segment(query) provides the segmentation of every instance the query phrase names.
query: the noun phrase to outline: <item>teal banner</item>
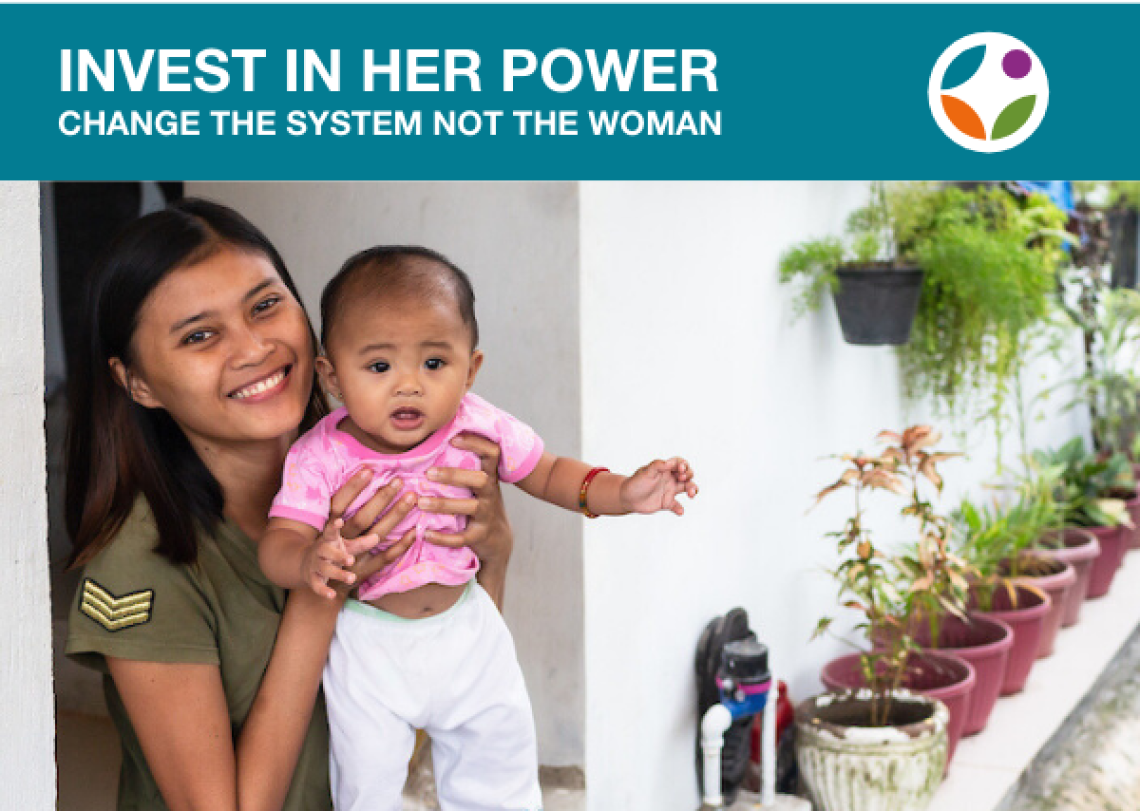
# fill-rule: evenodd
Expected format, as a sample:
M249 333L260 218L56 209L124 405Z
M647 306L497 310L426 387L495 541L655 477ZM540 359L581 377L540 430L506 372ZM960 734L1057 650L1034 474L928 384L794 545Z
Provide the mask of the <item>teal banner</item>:
M227 5L122 5L0 5L2 95L0 177L7 179L451 179L983 179L1021 176L1140 177L1134 126L1135 31L1140 30L1140 7L1124 5Z

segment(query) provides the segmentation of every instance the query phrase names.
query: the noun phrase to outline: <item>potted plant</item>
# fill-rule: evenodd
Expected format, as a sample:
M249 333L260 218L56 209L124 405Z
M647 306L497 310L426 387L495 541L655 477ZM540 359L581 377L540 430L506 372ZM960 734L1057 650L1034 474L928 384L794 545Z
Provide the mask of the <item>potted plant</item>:
M1031 491L1022 493L1019 499L1004 510L1006 527L1011 539L1009 554L999 562L995 573L997 577L1008 578L1010 583L1026 585L1048 596L1050 608L1043 622L1036 658L1043 658L1052 654L1070 595L1076 586L1077 574L1073 566L1057 557L1042 554L1035 549L1036 542L1054 522L1055 508L1051 500L1044 499L1038 494Z
M846 227L846 240L831 236L801 243L784 252L779 263L779 278L782 283L797 282L803 284L795 302L796 314L818 309L827 290L833 294L845 342L858 345L891 345L907 343L923 279L922 269L898 250L891 198L883 181L872 182L870 203L850 214Z
M1130 530L1135 529L1127 507L1127 496L1136 492L1130 464L1122 453L1100 458L1087 452L1082 438L1076 437L1058 449L1051 451L1038 451L1033 455L1040 467L1054 466L1062 472L1057 485L1057 503L1061 505L1061 526L1083 528L1096 537L1102 551L1092 564L1087 597L1095 599L1107 593L1128 547Z
M1036 529L1036 536L1022 556L1031 556L1029 560L1051 559L1068 564L1073 570L1072 586L1068 589L1049 592L1055 604L1060 604L1060 627L1070 627L1079 620L1081 606L1087 595L1093 563L1100 553L1100 546L1095 536L1081 529L1064 526L1064 510L1057 500L1063 469L1057 465L1044 467L1030 457L1027 461L1027 470L1022 486L1022 497L1035 505L1034 519L1031 529ZM1046 591L1049 583L1039 582Z
M1101 554L1101 548L1096 536L1084 529L1076 527L1047 528L1036 543L1036 550L1039 554L1061 560L1073 567L1076 576L1073 587L1062 605L1061 628L1071 627L1079 621L1081 608L1088 595L1093 563Z
M894 811L925 811L943 778L946 762L946 729L949 711L942 702L904 691L893 695L885 726L870 726L868 722L874 697L869 690L825 693L801 702L795 709L795 757L808 797L817 811L849 811L853 809L890 809Z
M1071 237L1065 232L1066 215L1042 194L1017 198L998 186L980 184L968 189L950 185L899 203L898 231L905 235L904 251L925 269L925 278L910 342L900 350L906 394L912 398L930 397L943 412L958 414L975 412L981 406L990 417L1000 416L1012 379L1023 362L1029 331L1049 314L1065 241Z
M945 614L934 624L920 622L915 626L914 639L919 646L953 654L969 663L975 671L976 683L971 695L961 734L967 736L981 732L986 726L1002 687L1014 638L1012 628L1002 620L976 612L967 612L963 615Z
M843 488L853 494L854 510L841 530L828 535L836 540L840 561L831 572L840 584L840 600L862 617L857 627L879 643L868 650L831 662L821 677L834 692L805 702L797 713L797 759L815 804L826 811L838 811L852 801L855 807L923 808L929 802L948 761L948 724L964 721L974 677L971 666L956 657L917 650L909 631L915 609L925 598L940 599L931 593L936 579L917 583L906 593L899 591L899 558L876 547L863 520L866 494L875 489L910 496L905 477L912 474L940 483L935 465L948 456L928 450L938 439L928 426L915 426L900 434L885 432L879 438L897 442L878 455L842 455L847 467L837 481L819 493L816 502ZM886 758L899 770L899 781L875 780ZM862 795L845 801L834 794L839 785ZM823 617L816 630L816 636L828 630L833 618ZM898 726L907 727L900 736Z
M1124 499L1133 525L1140 523L1140 500L1134 492L1137 454L1140 450L1140 377L1135 370L1140 362L1140 293L1130 289L1102 289L1097 300L1090 302L1083 288L1077 304L1069 308L1070 316L1081 325L1085 350L1083 372L1070 382L1077 394L1069 406L1086 405L1090 417L1094 452L1101 458L1111 459L1122 454L1131 468L1133 482L1129 482L1122 462L1112 461L1114 475L1122 480L1115 485L1115 493ZM1127 533L1128 548L1140 547L1140 536L1134 531Z
M1000 695L1009 695L1023 690L1040 649L1045 620L1052 606L1048 595L1034 586L1016 581L1003 571L1003 564L1017 554L1018 532L1008 512L995 507L980 508L965 498L957 511L958 536L962 552L976 569L978 579L971 585L970 606L975 612L1002 620L1012 629L1014 637Z
M1081 332L1084 362L1081 373L1065 383L1075 391L1075 396L1066 407L1085 406L1090 417L1093 450L1098 459L1112 459L1118 454L1125 456L1135 479L1140 441L1140 377L1135 370L1140 358L1140 293L1132 289L1114 289L1109 286L1105 256L1087 247L1076 256L1073 264L1064 275L1060 298L1063 310ZM1140 548L1140 537L1134 527L1140 520L1140 502L1133 482L1124 487L1117 487L1118 494L1125 499L1133 529L1125 532L1127 548ZM1065 336L1056 332L1052 350L1058 356ZM1124 470L1117 462L1111 462L1115 469Z
M919 471L931 458L925 450L912 448L912 441L905 433L902 437L892 436L897 445L888 450L897 454L912 497L905 514L918 518L921 525L920 540L897 558L901 589L910 599L908 629L917 645L923 648L952 654L968 662L974 668L976 681L959 727L952 728L952 735L971 735L984 729L1000 691L1013 641L1013 631L1001 620L965 611L969 583L977 573L967 560L950 549L951 524L921 492ZM930 482L937 493L941 491L941 480L930 463Z

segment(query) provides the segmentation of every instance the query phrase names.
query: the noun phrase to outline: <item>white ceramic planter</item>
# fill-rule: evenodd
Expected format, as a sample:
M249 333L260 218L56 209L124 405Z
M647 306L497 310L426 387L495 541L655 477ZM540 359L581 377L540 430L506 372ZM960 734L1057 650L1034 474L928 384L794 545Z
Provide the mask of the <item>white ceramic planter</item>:
M884 727L861 726L868 714L871 693L866 691L823 694L802 702L796 710L796 752L798 767L816 811L922 811L928 807L943 777L947 755L948 710L942 702L903 691L893 698L892 722L897 725Z

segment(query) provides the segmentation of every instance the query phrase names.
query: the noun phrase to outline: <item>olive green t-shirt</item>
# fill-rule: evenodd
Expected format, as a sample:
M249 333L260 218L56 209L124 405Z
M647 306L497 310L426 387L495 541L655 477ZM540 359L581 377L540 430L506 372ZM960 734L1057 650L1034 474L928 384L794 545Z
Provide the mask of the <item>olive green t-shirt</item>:
M268 665L285 602L285 591L267 581L258 565L255 543L231 522L222 523L213 537L203 537L195 565L176 565L153 551L158 536L148 507L142 498L113 541L86 566L70 614L66 653L76 661L104 672L104 688L110 714L120 734L123 754L118 803L118 811L165 811L165 806L106 666L105 656L165 663L205 663L219 666L234 736L239 734ZM318 700L285 804L284 811L318 811L331 808L328 768L328 727L322 695Z

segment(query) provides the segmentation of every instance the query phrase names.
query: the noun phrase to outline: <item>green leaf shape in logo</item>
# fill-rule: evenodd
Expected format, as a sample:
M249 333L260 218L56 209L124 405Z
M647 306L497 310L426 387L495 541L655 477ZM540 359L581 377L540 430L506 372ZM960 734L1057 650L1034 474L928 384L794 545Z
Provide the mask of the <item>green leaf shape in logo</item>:
M1030 95L1017 100L1009 104L999 115L994 125L991 137L992 141L999 140L1015 133L1028 121L1034 109L1036 96Z

